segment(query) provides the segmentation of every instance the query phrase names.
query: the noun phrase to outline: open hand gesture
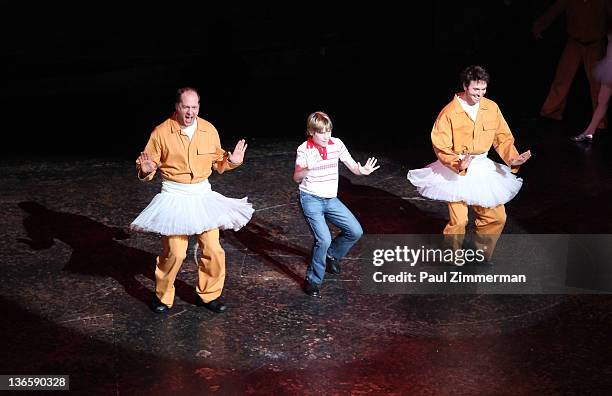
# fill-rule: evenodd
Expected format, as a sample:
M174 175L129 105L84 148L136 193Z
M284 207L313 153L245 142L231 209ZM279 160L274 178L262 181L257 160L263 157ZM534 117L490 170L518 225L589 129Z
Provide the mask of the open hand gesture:
M148 153L142 151L138 159L142 173L147 174L151 173L157 169L157 165L151 158Z
M517 166L521 165L527 161L531 156L531 154L530 150L527 150L527 151L514 158L509 161L510 166Z
M240 164L243 162L245 153L248 145L246 143L244 139L240 139L237 143L234 149L229 155L228 157L231 163L236 164Z
M377 160L375 157L371 157L369 158L368 158L365 165L363 166L359 163L357 163L359 171L362 175L368 175L379 168L380 168L380 166L376 166Z

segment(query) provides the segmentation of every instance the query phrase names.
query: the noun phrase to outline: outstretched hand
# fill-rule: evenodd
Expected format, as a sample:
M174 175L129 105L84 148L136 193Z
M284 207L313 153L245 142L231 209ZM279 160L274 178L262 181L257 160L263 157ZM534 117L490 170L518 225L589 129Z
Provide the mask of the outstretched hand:
M142 151L138 159L142 173L147 174L151 173L157 169L157 164L151 158L148 153Z
M531 153L529 149L527 151L514 158L509 161L510 166L518 166L523 164L531 157Z
M357 163L359 171L362 175L368 175L380 168L380 166L376 166L377 160L375 157L372 157L367 159L366 163L363 167L360 163Z
M244 139L240 139L237 143L234 149L229 155L228 157L231 163L236 164L240 164L243 162L245 153L248 145L246 143Z

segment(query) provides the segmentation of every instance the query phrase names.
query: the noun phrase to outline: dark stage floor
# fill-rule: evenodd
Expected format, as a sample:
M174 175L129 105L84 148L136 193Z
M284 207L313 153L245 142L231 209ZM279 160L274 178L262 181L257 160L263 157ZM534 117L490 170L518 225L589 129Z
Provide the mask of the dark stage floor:
M608 295L367 295L359 289L359 245L343 263L343 275L327 277L320 299L308 298L300 288L312 239L297 206L297 187L290 178L298 139L251 138L244 167L211 179L214 189L230 197L248 196L257 209L250 224L239 232L224 232L221 239L227 254L227 279L224 296L230 310L220 316L194 306L195 264L188 260L178 278L176 303L168 315L156 315L147 308L154 288L152 277L160 237L131 232L126 228L159 189L159 180L145 185L136 179L132 160L107 158L77 159L13 160L1 162L3 274L0 290L3 340L1 374L68 374L74 394L177 394L536 394L608 394L612 388L612 354L609 333L612 323L612 298ZM577 130L562 123L510 120L520 150L531 148L534 156L520 171L525 182L519 195L507 205L508 219L506 234L612 233L611 136L602 136L591 145L573 143L567 138ZM421 199L405 177L408 169L423 166L434 159L426 132L406 131L406 136L368 146L338 131L358 161L371 154L380 158L381 169L368 178L357 178L342 170L341 196L363 224L366 234L438 234L446 220L446 204ZM233 139L221 136L225 146L231 146ZM195 255L192 239L189 256Z

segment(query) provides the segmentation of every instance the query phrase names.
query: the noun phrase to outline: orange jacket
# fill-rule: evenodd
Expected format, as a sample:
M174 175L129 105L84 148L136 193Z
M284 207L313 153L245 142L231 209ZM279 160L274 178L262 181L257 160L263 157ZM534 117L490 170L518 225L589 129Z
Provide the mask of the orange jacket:
M475 122L467 115L456 97L441 111L434 124L431 134L432 143L436 157L446 166L460 174L466 173L459 170L459 154L479 154L487 152L493 146L505 163L509 165L509 160L520 155L514 145L514 138L496 103L486 98L481 98L479 108ZM517 172L519 167L511 167L513 172Z
M220 174L226 170L235 168L241 164L230 164L226 151L221 148L218 132L212 124L197 116L197 127L191 139L180 129L180 125L173 116L157 126L151 134L144 151L150 155L152 160L156 162L162 178L171 181L190 184L204 181L211 175L213 168ZM152 172L146 175L141 172L139 160L135 160L139 179L146 181L152 180L156 172Z

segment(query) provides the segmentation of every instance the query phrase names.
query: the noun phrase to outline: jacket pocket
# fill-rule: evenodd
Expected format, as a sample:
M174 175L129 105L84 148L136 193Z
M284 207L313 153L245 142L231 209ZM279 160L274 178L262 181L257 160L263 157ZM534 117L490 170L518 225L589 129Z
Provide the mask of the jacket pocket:
M215 147L213 146L207 145L203 145L198 147L197 148L197 154L200 155L205 155L207 154L212 155L216 153Z
M486 121L484 122L483 123L483 130L487 131L490 130L496 130L498 126L498 123L495 121Z

